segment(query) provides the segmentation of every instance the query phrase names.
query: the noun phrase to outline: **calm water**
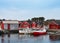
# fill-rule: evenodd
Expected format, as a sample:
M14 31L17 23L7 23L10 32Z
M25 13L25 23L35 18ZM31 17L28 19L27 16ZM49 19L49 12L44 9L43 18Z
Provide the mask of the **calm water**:
M56 37L60 37L60 36L56 36L48 35L42 35L37 37L28 35L24 35L14 34L11 34L7 35L1 35L0 38L0 43L60 43L60 39Z

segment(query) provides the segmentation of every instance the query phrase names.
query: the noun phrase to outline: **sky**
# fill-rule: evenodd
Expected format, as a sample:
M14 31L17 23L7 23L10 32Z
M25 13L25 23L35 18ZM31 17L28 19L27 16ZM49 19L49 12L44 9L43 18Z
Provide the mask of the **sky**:
M0 19L6 19L19 20L25 20L30 19L34 17L45 17L45 19L60 19L60 0L0 0Z

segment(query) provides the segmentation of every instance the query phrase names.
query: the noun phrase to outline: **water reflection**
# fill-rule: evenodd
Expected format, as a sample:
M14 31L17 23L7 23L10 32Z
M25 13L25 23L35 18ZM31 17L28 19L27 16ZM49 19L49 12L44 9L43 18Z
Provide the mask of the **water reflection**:
M4 43L4 34L2 34L1 43Z
M60 35L49 35L50 40L60 40Z
M59 36L55 35L41 35L37 37L36 35L36 37L31 35L24 35L14 34L10 34L6 35L2 34L4 35L0 36L1 43L60 43L60 41L57 40L60 40L60 36L58 35ZM51 40L52 40L52 41L51 42ZM54 40L55 40L55 41L54 42Z
M48 35L45 35L37 36L25 35L19 35L19 38L20 42L24 43L22 42L27 43L47 43L48 42L49 43L49 40ZM47 38L47 39L46 40L46 38Z
M7 38L6 39L4 34L2 34L1 37L1 43L5 43L5 39L7 42L8 43L10 43L10 34L6 35L9 37Z
M10 43L10 32L8 35L8 43Z
M33 37L32 35L18 35L18 39L21 41L31 40Z

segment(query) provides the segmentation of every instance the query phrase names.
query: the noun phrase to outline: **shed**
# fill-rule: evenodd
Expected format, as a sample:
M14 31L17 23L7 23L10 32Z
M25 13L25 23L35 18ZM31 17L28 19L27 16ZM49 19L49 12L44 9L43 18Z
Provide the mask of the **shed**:
M5 30L9 29L7 30L17 30L18 28L18 20L4 20L6 21L2 21L2 26Z
M51 21L49 24L49 29L58 29L58 25L55 21Z
M60 29L60 21L56 20L55 21L51 21L49 24L49 28L52 29Z

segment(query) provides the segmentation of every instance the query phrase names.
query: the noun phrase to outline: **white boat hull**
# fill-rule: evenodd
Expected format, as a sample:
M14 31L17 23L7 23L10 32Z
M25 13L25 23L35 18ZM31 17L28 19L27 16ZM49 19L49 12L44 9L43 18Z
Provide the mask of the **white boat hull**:
M27 28L23 29L21 30L20 28L19 33L20 34L31 34L32 33L31 29L25 29Z
M22 34L27 34L38 35L42 35L43 33L43 35L47 33L46 30L47 29L29 29L31 28L27 29L26 28L21 30L20 28L19 33Z

